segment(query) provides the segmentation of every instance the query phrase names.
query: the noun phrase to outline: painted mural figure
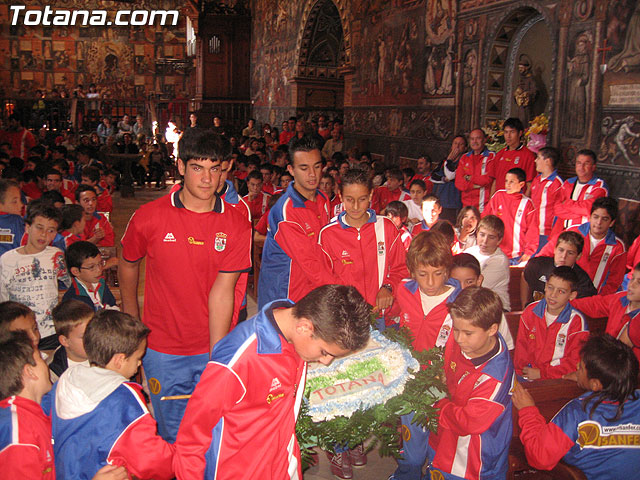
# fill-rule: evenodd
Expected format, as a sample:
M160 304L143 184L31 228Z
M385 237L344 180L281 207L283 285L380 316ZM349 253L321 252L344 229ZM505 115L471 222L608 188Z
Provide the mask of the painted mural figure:
M518 67L520 76L518 84L514 94L516 105L518 106L517 115L526 127L529 123L533 117L532 112L532 108L536 98L538 91L536 84L531 71L531 62L528 55L524 54L520 56Z
M622 70L626 72L632 71L640 69L640 1L636 6L635 10L628 24L624 46L622 51L610 59L608 66L609 70L616 72Z
M378 95L382 95L384 87L384 78L386 62L386 58L387 54L385 41L382 35L379 35L377 49L378 55L377 78L377 91Z
M432 47L429 56L427 60L426 71L425 75L424 88L424 92L432 95L436 93L437 87L435 76L435 71L436 57L435 53L436 51L435 47Z
M634 164L631 159L629 155L628 151L626 147L627 139L640 138L640 133L636 133L631 130L635 122L634 116L627 116L622 122L615 137L615 142L619 149L621 153L630 165Z
M474 94L474 88L476 84L477 68L477 54L475 49L468 52L463 66L463 72L462 104L462 111L461 120L464 130L469 130L471 123L473 98Z
M452 81L453 65L453 54L452 39L451 37L444 61L443 70L441 82L436 94L450 94L453 89Z
M566 117L567 135L573 138L581 138L584 134L585 130L587 93L586 89L589 82L590 74L589 70L590 62L589 54L590 46L590 42L587 34L583 33L576 38L575 52L574 56L568 62L568 99Z

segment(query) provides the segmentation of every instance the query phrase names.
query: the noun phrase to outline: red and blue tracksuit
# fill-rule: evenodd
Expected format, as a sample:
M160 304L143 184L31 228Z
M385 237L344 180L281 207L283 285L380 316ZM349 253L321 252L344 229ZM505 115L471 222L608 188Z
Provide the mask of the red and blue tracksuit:
M580 350L583 343L588 338L589 334L586 321L583 315L573 307L571 303L567 303L562 311L551 325L547 326L545 316L547 304L544 299L529 305L521 315L514 355L514 365L517 373L522 376L522 369L527 366L539 369L542 379L559 378L568 373L575 372L580 358Z
M519 412L520 438L523 444L528 463L533 467L538 469L551 470L561 460L580 469L588 479L628 479L637 478L640 461L640 390L636 390L633 396L624 403L624 409L620 418L612 421L616 414L619 403L607 401L602 402L592 411L594 400L590 400L584 405L584 399L594 392L588 392L569 402L547 423L535 406L523 407Z
M507 146L498 152L495 157L495 190L500 190L505 188L505 180L506 174L510 169L518 167L524 170L526 174L526 181L531 182L536 175L535 162L536 154L521 143L516 149L511 149Z
M401 240L401 233L390 219L378 215L372 210L368 210L369 218L361 228L354 228L345 223L345 211L320 231L319 242L330 262L337 281L342 284L355 286L369 304L375 306L377 294L383 284L390 284L395 292L403 278L408 276L406 264L406 252Z
M572 226L578 226L589 221L592 205L597 198L606 197L609 193L609 189L604 180L600 178L593 176L589 181L583 184L578 181L578 177L572 177L565 181L562 188L562 208L556 209L556 215L560 221L557 224L561 231Z
M268 303L276 299L289 298L294 301L299 300L316 287L336 282L327 260L318 243L318 235L322 227L329 222L329 203L325 196L318 189L314 201L308 200L294 188L296 182L291 182L287 189L270 210L268 231L263 250L258 292L258 307L262 308Z
M508 453L512 435L512 406L511 395L515 376L512 362L504 339L496 333L497 345L486 359L470 359L464 355L452 335L449 339L445 349L444 366L449 396L435 404L440 410L438 421L438 432L429 437L429 451L431 478L437 478L437 471L446 479L462 479L473 480L504 479L508 469Z
M541 247L545 244L551 234L554 223L556 219L556 210L560 208L563 200L563 182L555 169L551 174L544 178L539 174L533 180L531 187L531 198L536 208L537 223Z
M200 478L224 480L257 479L265 480L302 479L299 448L295 433L295 425L303 394L306 374L306 364L296 352L294 346L285 339L273 316L273 309L292 307L291 301L276 301L267 305L255 317L240 324L214 346L211 358L188 404L177 438L174 465L178 480Z
M55 480L56 476L50 419L46 416L38 403L20 396L11 396L0 401L0 464L3 477L8 479Z
M495 154L486 148L481 153L475 154L472 150L462 156L459 161L455 179L455 186L461 193L461 201L464 206L475 206L482 212L490 198L491 185L495 176ZM471 178L466 179L467 175Z
M17 248L21 245L21 241L25 232L25 226L24 219L18 215L0 212L0 255L10 250Z

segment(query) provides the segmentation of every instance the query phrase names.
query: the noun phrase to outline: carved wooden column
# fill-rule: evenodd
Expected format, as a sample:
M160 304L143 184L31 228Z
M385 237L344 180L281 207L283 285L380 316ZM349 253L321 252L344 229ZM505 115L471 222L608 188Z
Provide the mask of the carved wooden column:
M571 21L573 2L561 2L558 6L558 18L560 27L558 37L557 65L554 94L554 109L552 118L551 141L554 146L558 146L560 141L562 123L560 119L562 110L561 91L562 93L565 81L566 73L568 33L568 28Z
M602 92L603 74L600 70L600 56L597 49L601 47L605 37L605 25L608 1L606 0L598 0L595 12L595 35L592 54L591 78L592 80L588 96L588 100L590 108L588 110L591 114L591 118L586 119L587 130L586 141L586 145L595 151L599 137L601 118L601 110Z

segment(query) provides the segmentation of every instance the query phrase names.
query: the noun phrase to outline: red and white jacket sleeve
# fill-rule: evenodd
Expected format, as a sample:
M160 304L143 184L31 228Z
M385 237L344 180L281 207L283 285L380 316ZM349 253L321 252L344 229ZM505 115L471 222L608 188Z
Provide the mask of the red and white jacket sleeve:
M565 182L562 189L562 208L557 208L556 215L562 219L569 219L579 217L589 217L591 212L591 208L595 200L598 198L609 196L606 189L599 186L594 187L589 193L589 199L571 200L572 191L575 186L573 183Z
M0 452L0 464L2 468L3 477L9 479L55 479L55 473L52 469L50 475L43 472L43 467L40 450L36 445L20 444L13 444L8 446Z
M530 465L536 469L549 470L553 469L566 453L573 447L574 443L559 426L553 423L547 423L535 405L520 409L519 414L519 424L521 428L520 438L524 447L527 460Z
M208 364L189 401L179 429L175 445L176 452L174 458L173 465L177 479L189 479L202 478L206 467L205 454L211 445L213 429L224 415L228 411L240 401L246 392L245 388L235 373L225 366L213 362Z
M620 286L626 272L627 255L627 251L619 251L610 262L608 266L608 275L606 279L606 283L602 286L599 292L600 295L606 295L615 293Z
M526 314L531 315L530 310L533 308L529 305L522 314L520 319L519 324L516 342L513 359L514 368L517 374L522 375L522 369L530 364L531 360L534 356L533 352L530 351L529 346L531 343L527 341L529 334L529 330L526 323L522 319Z
M504 411L504 406L501 404L492 400L493 396L498 389L500 382L490 377L474 388L465 405L459 405L446 398L437 403L437 407L440 408L439 426L450 431L459 436L476 435L483 433L491 427L494 422Z

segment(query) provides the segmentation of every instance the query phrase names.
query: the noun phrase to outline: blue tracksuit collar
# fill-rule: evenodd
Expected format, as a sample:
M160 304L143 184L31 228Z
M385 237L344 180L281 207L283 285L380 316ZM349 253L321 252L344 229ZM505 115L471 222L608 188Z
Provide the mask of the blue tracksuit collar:
M309 200L294 188L295 181L291 181L287 188L286 194L290 197L294 207L297 208L306 208L306 202ZM326 198L320 190L316 189L316 195L320 195L321 197Z
M589 181L582 183L585 185L594 185L600 180L597 176L592 176L592 177ZM579 183L578 181L578 177L576 176L568 179L567 182L571 184L575 184Z
M224 200L228 203L236 206L239 202L239 196L232 182L226 179L224 189L219 193L220 197L224 196Z
M621 297L620 298L619 300L621 304L625 309L629 306L630 302L627 296L626 295ZM631 318L635 318L640 312L640 308L637 309L630 312L629 313L629 317Z
M180 198L179 194L182 188L172 193L171 194L171 204L177 208L181 208L186 209L186 208ZM218 194L216 192L215 196L216 198L213 210L212 211L216 213L220 213L224 212L223 202Z
M570 320L571 316L571 312L573 309L569 301L565 306L562 311L558 316L555 321L557 323L566 323ZM544 318L547 305L546 299L541 299L538 303L533 309L534 314L536 314L540 318Z
M338 215L337 220L338 224L344 229L351 228L356 228L345 223L344 218L346 215L346 211L343 211ZM367 212L369 213L369 217L366 223L375 223L377 219L375 211L371 209L368 209Z
M616 245L617 239L615 234L610 228L605 237L605 244L610 245ZM578 227L579 232L587 239L590 231L590 223L586 222Z
M255 324L257 339L257 354L278 354L282 353L282 341L280 335L282 333L275 322L273 315L273 310L277 308L289 308L295 304L289 300L275 300L265 305L255 318L256 326Z
M454 287L454 290L448 298L447 303L453 302L458 295L462 290L461 286L458 280L453 278L449 278L445 283L445 285ZM419 294L419 286L416 280L412 279L404 284L404 286L410 293L414 295Z
M550 175L545 178L542 177L542 174L539 174L541 180L550 181L552 181L556 179L554 178L559 178L558 171L556 170L554 170Z
M483 150L480 154L481 156L486 157L490 156L491 152L486 146L485 146ZM472 157L471 156L475 155L472 149L464 156Z

